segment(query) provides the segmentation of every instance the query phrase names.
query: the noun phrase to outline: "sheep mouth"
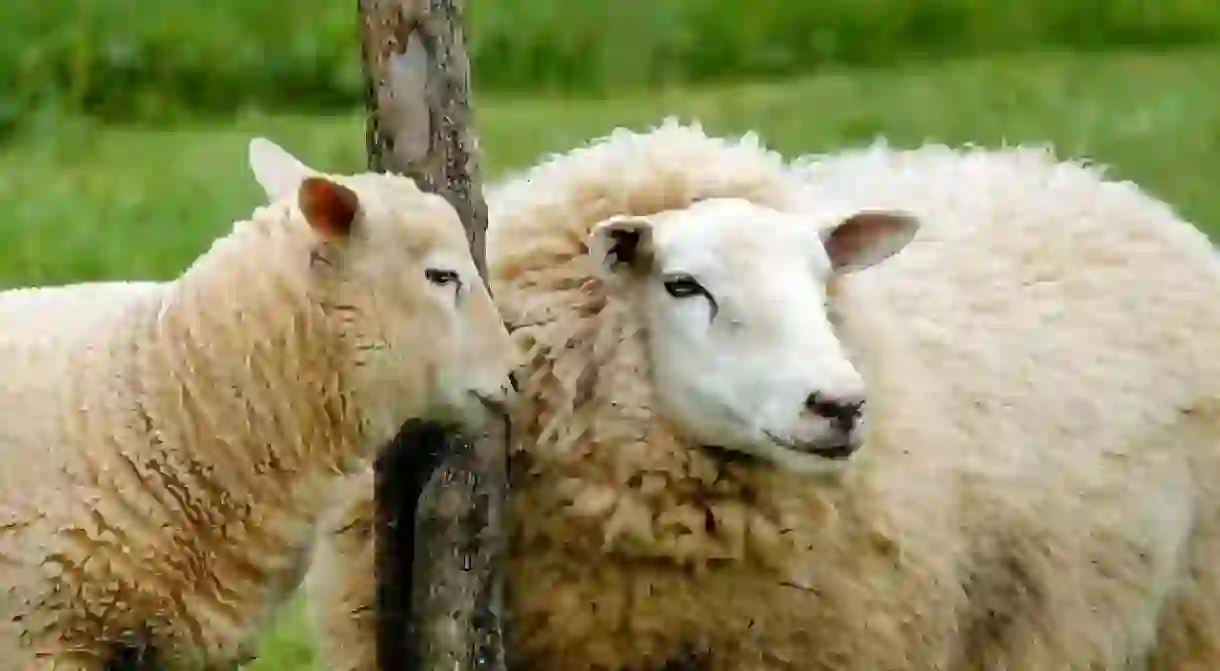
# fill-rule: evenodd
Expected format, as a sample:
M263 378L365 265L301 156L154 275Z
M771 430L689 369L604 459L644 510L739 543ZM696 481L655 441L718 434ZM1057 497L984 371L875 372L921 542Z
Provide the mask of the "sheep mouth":
M764 431L765 435L774 443L783 449L835 461L841 461L849 458L858 450L858 444L847 435L841 436L831 440L814 442L801 442L783 439L769 432Z
M782 449L796 453L835 462L847 461L857 451L858 445L845 436L837 440L814 443L808 443L782 439L768 432L763 432L771 442ZM702 450L720 463L727 464L757 465L770 461L766 457L740 450L712 444L701 445Z
M762 462L761 458L755 455L721 446L717 445L702 445L703 451L718 461L724 464L756 464Z
M846 440L827 446L822 446L817 448L802 450L804 452L828 459L833 460L844 460L849 458L856 451L856 447Z

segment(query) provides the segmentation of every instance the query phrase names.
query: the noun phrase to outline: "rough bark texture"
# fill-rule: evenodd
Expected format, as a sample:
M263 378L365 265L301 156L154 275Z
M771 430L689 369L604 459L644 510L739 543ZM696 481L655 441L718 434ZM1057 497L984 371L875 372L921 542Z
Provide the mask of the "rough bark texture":
M493 421L480 436L464 436L434 425L409 423L378 461L376 483L378 664L381 669L468 671L504 670L501 618L502 518L506 484L507 424ZM476 141L470 127L469 62L465 46L463 0L359 0L365 70L368 84L367 144L370 169L411 175L424 189L444 195L457 210L465 224L477 266L485 273L484 236L487 217L478 168Z

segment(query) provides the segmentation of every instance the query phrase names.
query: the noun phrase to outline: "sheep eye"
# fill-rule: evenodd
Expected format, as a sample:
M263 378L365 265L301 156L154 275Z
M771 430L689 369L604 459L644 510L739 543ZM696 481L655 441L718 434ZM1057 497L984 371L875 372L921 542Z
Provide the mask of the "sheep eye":
M664 287L668 294L676 298L681 298L699 295L707 295L707 290L692 277L688 275L678 275L665 280Z
M452 284L460 286L460 278L457 272L450 270L446 270L429 268L425 270L425 278L431 283L438 286L446 286Z
M675 274L667 277L664 281L664 288L669 295L678 299L696 296L702 296L707 299L710 306L710 320L714 321L719 311L718 304L712 294L690 275L684 274Z

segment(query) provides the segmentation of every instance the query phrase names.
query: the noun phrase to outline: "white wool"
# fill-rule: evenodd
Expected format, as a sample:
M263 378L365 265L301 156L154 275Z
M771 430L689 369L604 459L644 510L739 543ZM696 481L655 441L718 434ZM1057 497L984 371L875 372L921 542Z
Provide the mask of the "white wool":
M514 333L531 351L523 370L510 534L510 659L531 671L692 668L710 671L872 669L1125 669L1149 659L1150 669L1220 667L1220 404L1220 261L1205 236L1153 197L1084 163L1058 160L1048 148L889 148L885 143L784 163L749 139L737 144L670 121L647 133L620 132L549 160L492 190L489 258L496 301ZM829 208L893 208L912 213L921 225L910 247L876 267L844 278L830 295L837 332L867 389L870 416L862 448L838 475L809 476L761 463L721 463L679 436L654 398L645 329L636 306L598 281L583 242L607 217L672 211L718 195L819 218ZM333 528L320 541L334 548L313 584L329 585L317 608L333 621L373 599L367 528L349 537ZM373 640L366 621L324 630L336 668L357 669ZM368 514L367 487L345 503L349 521Z

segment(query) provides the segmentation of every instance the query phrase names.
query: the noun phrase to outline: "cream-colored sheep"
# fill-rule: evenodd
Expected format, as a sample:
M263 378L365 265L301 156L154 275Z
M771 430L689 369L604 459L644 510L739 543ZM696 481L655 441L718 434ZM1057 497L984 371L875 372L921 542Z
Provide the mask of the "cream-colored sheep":
M1104 669L1220 669L1220 406L1220 300L1220 261L1204 236L1136 187L1038 149L869 148L785 164L748 138L736 143L707 137L697 128L668 123L646 134L624 132L549 160L491 193L490 280L502 315L530 353L516 416L509 584L513 667L527 670ZM804 370L809 388L823 385L817 354L767 349L798 317L786 312L796 303L818 337L823 300L866 402L857 453L814 469L807 442L769 439L791 384L754 380L766 372L783 381ZM827 297L817 290L826 257L793 242L773 244L775 210L795 214L822 231L861 212L891 214L856 221L919 222L917 237L904 251L864 272L833 276ZM372 602L367 527L331 525L329 562L309 578L327 623ZM325 632L335 669L363 668L344 659L370 659L367 619ZM823 234L831 261L852 243L902 243L894 227L865 225ZM346 504L347 522L367 516L369 487L358 488ZM622 243L604 273L605 231L618 229ZM717 352L747 355L758 342L752 369ZM702 213L706 237L686 233ZM851 375L836 363L838 386Z
M373 174L327 175L310 170L266 140L251 143L251 166L272 198L171 282L101 283L0 292L0 523L0 657L3 668L101 670L120 644L146 645L164 669L228 669L248 658L261 627L301 577L317 520L349 473L357 472L409 417L477 422L490 404L503 403L515 351L475 268L458 216L442 198L424 193L405 177Z

